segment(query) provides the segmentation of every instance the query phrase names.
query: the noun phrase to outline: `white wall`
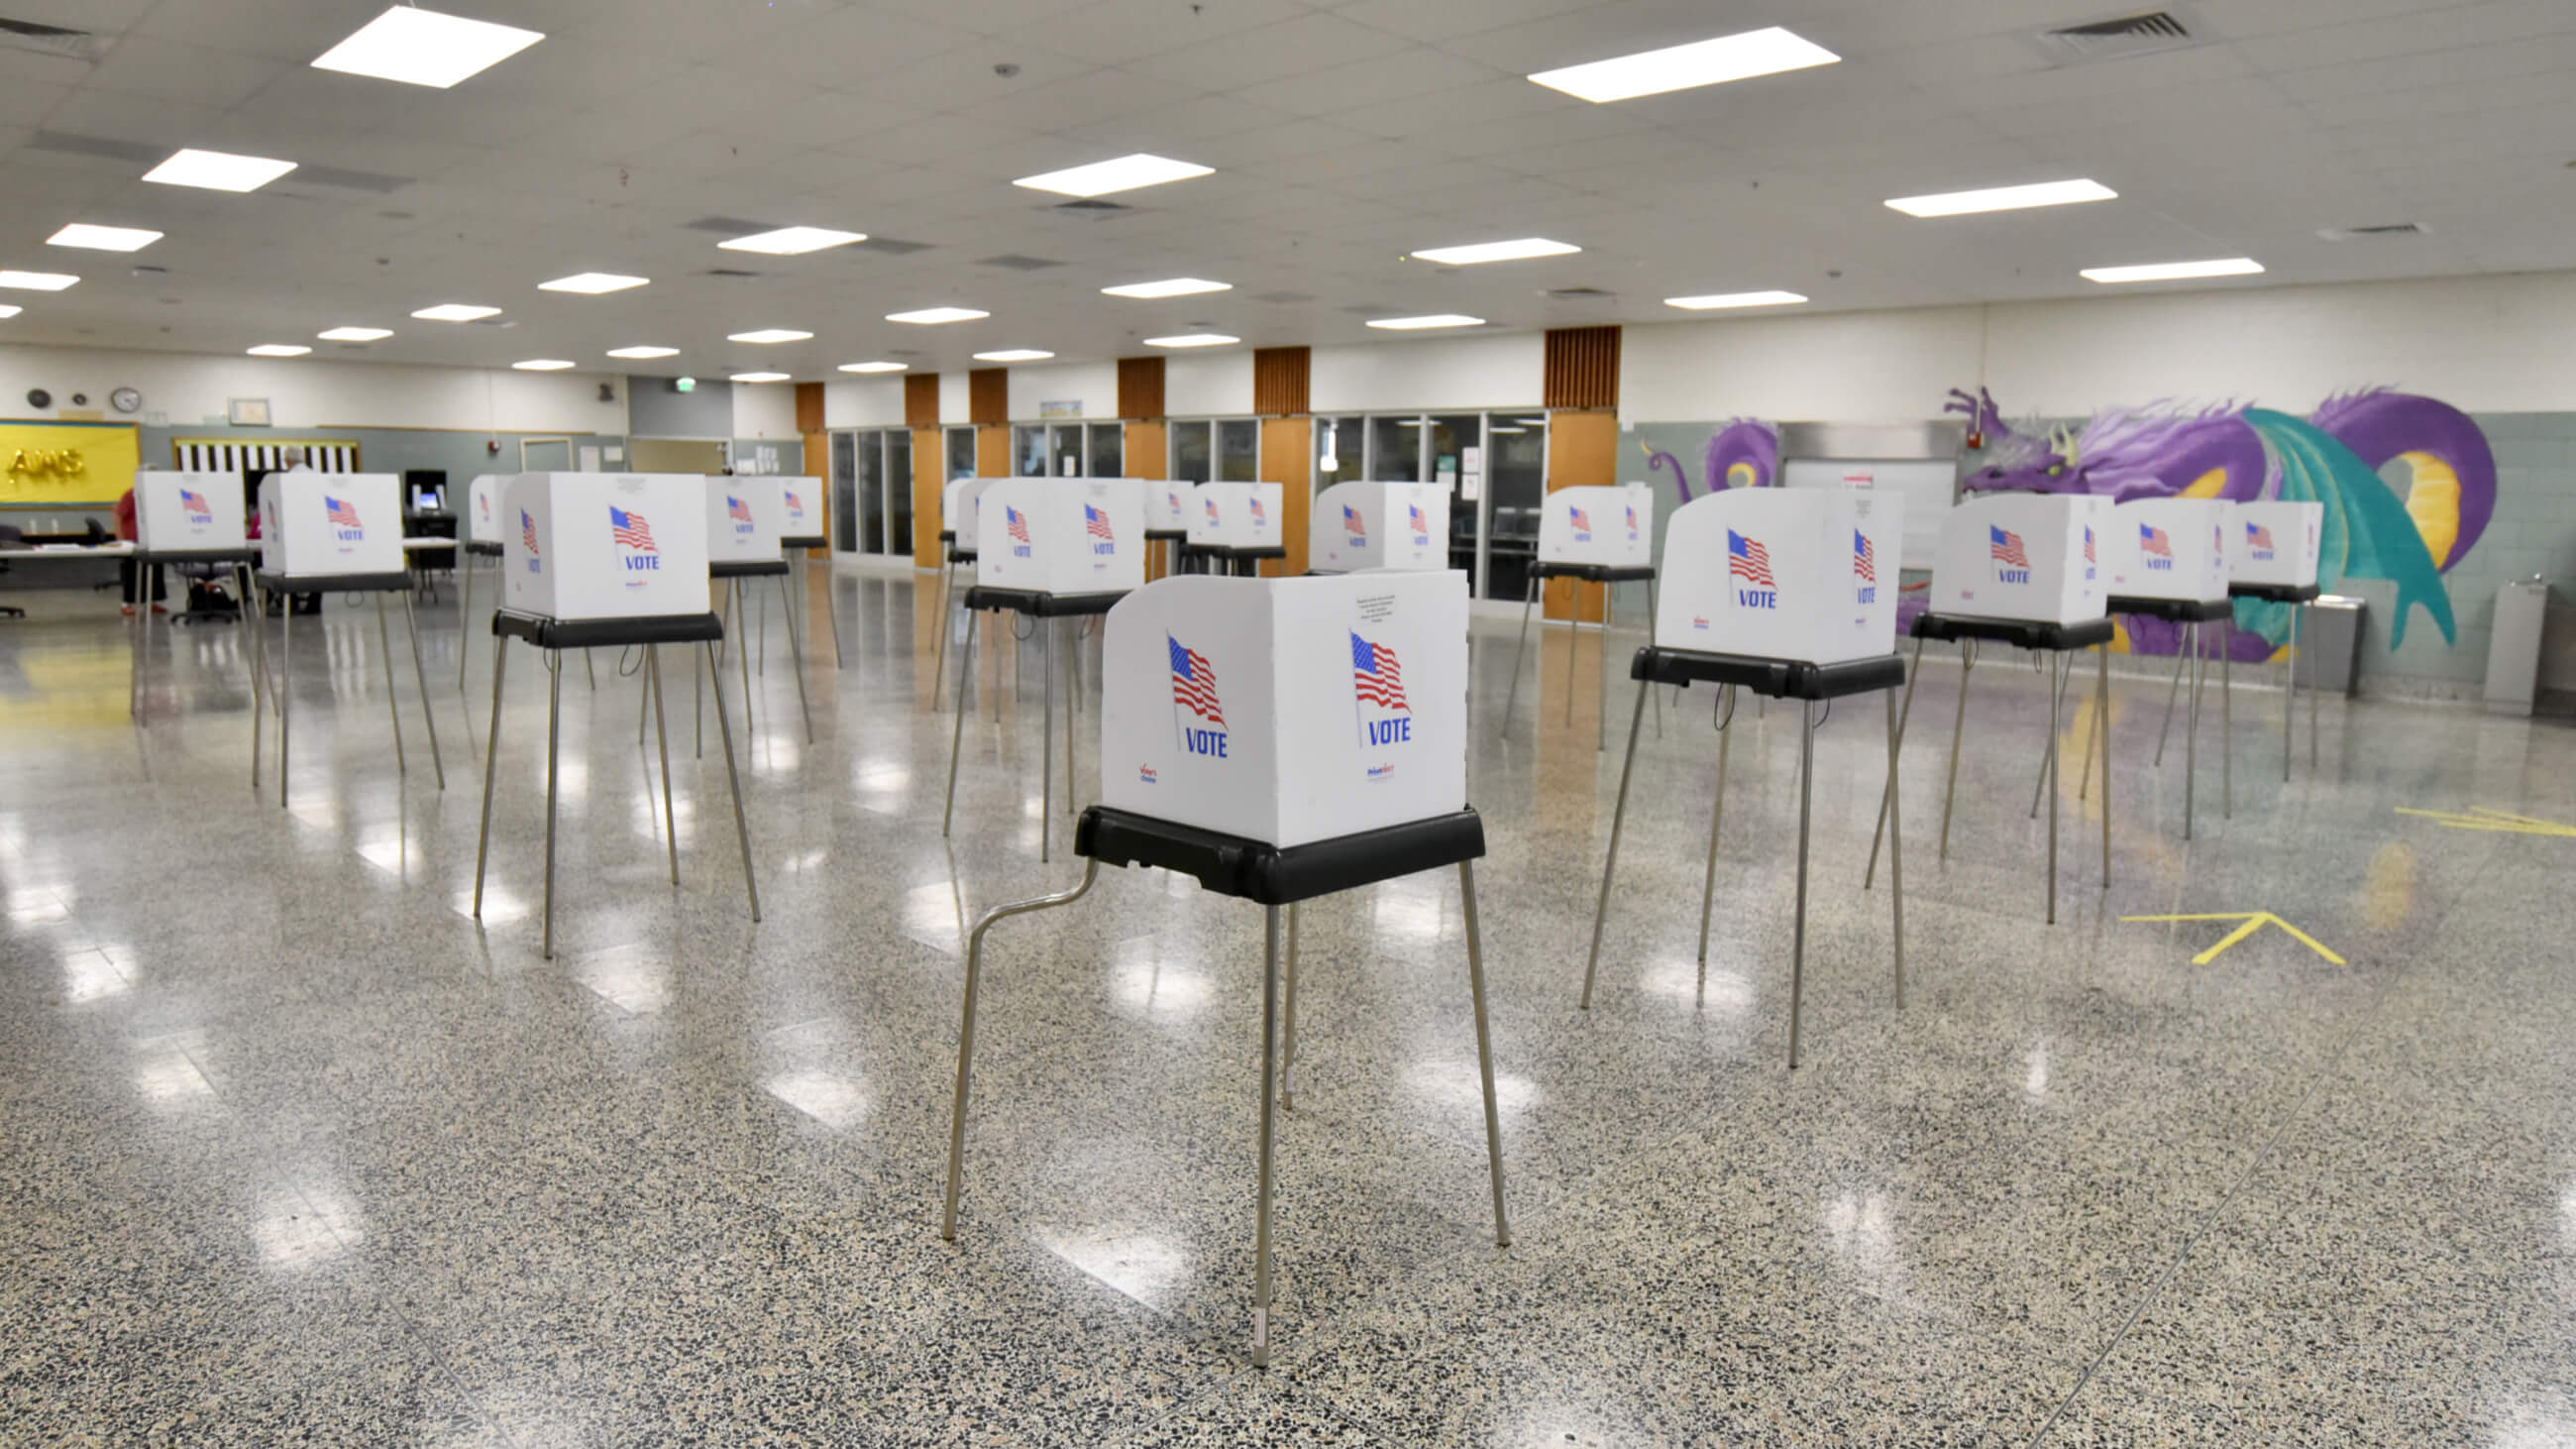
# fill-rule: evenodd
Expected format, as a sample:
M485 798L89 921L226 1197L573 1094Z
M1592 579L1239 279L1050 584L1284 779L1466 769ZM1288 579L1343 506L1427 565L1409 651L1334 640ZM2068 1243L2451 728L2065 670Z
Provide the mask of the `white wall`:
M801 436L796 429L794 385L787 383L737 384L732 387L733 411L733 436L740 439L794 439Z
M904 383L898 375L859 381L835 381L824 384L825 422L828 429L900 426L904 423Z
M1027 364L1011 366L1008 371L1008 418L1015 421L1038 420L1043 402L1069 402L1078 405L1078 416L1091 420L1118 418L1117 369L1114 361L1106 362Z
M1537 406L1541 403L1544 344L1542 333L1464 336L1420 341L1313 348L1309 404L1315 413Z
M1251 414L1253 407L1253 359L1249 349L1214 353L1171 354L1165 361L1165 411L1171 417Z
M107 395L118 386L133 386L145 395L136 422L186 426L227 422L231 398L266 398L274 427L407 427L473 430L623 434L628 431L625 377L591 372L530 373L504 369L461 369L294 359L271 359L10 345L0 347L0 413L17 417L58 416L74 393L86 393L90 410L107 412ZM54 395L54 407L41 412L26 407L24 396L38 386ZM614 401L601 403L597 396L601 382L613 383Z

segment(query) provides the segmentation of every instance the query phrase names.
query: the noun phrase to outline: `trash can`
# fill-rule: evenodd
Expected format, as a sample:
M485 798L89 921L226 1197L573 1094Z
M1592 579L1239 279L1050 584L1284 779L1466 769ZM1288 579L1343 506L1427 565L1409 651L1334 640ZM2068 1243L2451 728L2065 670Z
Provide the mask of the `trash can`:
M2532 579L2510 582L2499 588L2483 694L2487 712L2528 717L2534 712L2543 631L2549 598L2549 585L2537 574Z
M2356 689L2366 601L2358 597L2327 594L2309 604L2302 620L2297 682L2300 687L2350 696Z

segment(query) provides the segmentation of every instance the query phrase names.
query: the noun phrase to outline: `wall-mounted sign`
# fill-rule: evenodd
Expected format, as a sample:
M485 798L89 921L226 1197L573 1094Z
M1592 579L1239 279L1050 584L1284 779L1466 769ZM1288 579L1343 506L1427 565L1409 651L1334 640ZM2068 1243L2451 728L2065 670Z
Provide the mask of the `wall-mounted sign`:
M1083 417L1083 402L1078 399L1066 400L1042 400L1039 405L1039 417L1043 419L1078 419Z
M114 501L131 487L139 459L138 432L129 424L0 423L0 504L64 504Z
M228 420L232 426L270 426L272 421L270 403L268 399L235 398L229 400Z

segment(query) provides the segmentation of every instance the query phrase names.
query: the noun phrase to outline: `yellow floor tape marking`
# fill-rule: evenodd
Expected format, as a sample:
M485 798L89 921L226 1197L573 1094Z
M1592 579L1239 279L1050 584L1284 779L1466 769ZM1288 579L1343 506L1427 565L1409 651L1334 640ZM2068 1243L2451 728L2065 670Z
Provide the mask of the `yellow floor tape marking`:
M2466 813L2397 807L2397 814L2431 819L2448 828L2503 833L2515 833L2564 838L2576 838L2576 826L2569 825L2484 807L2473 807Z
M2192 964L2205 965L2267 924L2278 926L2330 962L2339 966L2347 964L2345 959L2278 915L2264 911L2247 913L2240 912L2126 916L2119 918L2124 922L2171 922L2238 921L2237 928L2208 949L2193 958Z

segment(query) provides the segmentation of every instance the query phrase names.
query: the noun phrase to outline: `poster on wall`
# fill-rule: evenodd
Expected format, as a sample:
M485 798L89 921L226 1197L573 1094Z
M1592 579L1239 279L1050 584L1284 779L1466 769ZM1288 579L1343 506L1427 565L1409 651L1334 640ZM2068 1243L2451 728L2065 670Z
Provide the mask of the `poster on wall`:
M130 489L139 463L139 436L133 425L120 423L0 423L0 465L5 465L5 476L0 476L0 503L23 505L64 505L114 502Z
M1083 417L1083 402L1078 399L1068 400L1042 400L1039 405L1039 418L1044 419L1078 419Z

